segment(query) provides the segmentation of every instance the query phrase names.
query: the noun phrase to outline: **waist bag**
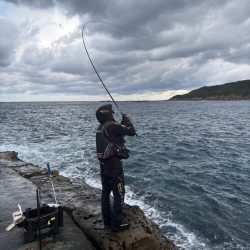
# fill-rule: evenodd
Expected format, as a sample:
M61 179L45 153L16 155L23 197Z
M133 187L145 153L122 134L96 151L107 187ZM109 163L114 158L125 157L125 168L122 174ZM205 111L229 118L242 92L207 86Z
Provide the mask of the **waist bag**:
M129 153L130 151L125 147L124 143L118 144L114 143L110 141L106 131L106 127L113 122L110 122L106 124L96 133L100 133L97 137L97 158L100 160L105 160L113 157L117 157L122 159L126 159L129 158Z

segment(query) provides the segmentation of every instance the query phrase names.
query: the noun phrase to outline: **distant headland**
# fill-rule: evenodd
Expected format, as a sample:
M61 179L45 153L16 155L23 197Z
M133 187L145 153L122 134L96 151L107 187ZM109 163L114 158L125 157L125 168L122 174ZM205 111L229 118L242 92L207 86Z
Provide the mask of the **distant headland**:
M171 101L178 101L195 100L199 101L200 100L250 100L250 80L242 80L244 81L233 82L220 85L210 86L209 87L205 86L195 90L183 95L177 95L169 99Z

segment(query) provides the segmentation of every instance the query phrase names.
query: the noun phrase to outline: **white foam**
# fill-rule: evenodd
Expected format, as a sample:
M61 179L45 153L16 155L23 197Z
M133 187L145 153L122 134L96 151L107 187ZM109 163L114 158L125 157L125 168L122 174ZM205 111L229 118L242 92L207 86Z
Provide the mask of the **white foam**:
M170 235L166 234L165 236L169 238L174 241L176 245L182 249L191 249L189 250L198 249L203 250L207 249L206 244L202 242L196 237L194 233L190 232L187 231L182 225L175 223L168 217L169 218L164 218L158 210L154 207L146 203L144 200L145 197L137 197L137 196L129 186L126 186L126 191L125 202L131 205L138 205L143 211L148 218L152 219L155 223L159 225L160 228L167 227L173 227L177 233L173 235ZM169 212L167 216L171 216L171 211Z
M163 214L159 211L152 205L147 204L145 200L146 197L141 196L139 197L135 194L130 186L126 186L126 190L125 203L132 205L136 205L140 207L148 218L152 219L160 228L164 229L164 227L169 228L173 228L175 233L170 234L166 233L166 237L170 238L176 245L182 249L192 250L196 249L203 250L208 249L205 244L201 240L196 237L194 233L190 232L183 226L179 224L175 223L171 220L171 211L167 214ZM100 179L94 178L93 172L97 173L95 168L89 166L94 164L91 164L83 155L83 159L82 163L83 165L79 170L74 167L60 170L62 174L68 177L73 178L79 178L79 176L83 177L84 181L89 185L93 187L101 189L101 184ZM48 162L43 156L44 155L39 154L39 148L33 148L31 152L27 146L15 146L15 150L22 153L22 158L25 160L31 161L34 163ZM4 150L13 150L14 146L9 144L7 148L5 144ZM35 155L40 157L32 157ZM50 157L46 156L49 158L54 158Z
M196 237L194 233L190 232L183 226L179 224L173 222L169 217L172 211L167 214L168 218L164 218L158 210L154 206L150 205L145 202L145 197L139 197L135 194L130 186L126 186L125 203L132 205L136 205L140 207L148 218L152 219L155 223L159 225L160 228L169 227L174 228L177 233L171 235L166 234L165 236L173 241L179 248L189 250L193 249L205 250L207 249L206 244ZM84 179L87 184L93 187L97 188L101 188L101 183L99 179L97 179L90 177L92 172L88 171L83 174L89 177Z
M96 181L94 178L89 178L85 179L85 182L89 185L93 187L101 189L102 187L101 183Z

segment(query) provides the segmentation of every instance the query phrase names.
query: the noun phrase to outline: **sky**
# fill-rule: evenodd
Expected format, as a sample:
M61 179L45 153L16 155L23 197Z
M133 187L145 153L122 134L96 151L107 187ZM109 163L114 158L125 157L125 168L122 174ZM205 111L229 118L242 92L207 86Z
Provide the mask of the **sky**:
M88 23L84 30L84 39L92 60L105 84L116 100L165 100L177 94L183 94L197 88L241 80L250 79L250 14L250 0L209 0L205 1L197 0L72 0L14 0L4 1L0 0L0 101L90 101L109 100L108 95L98 79L87 57L82 40L82 27L88 21L101 21L108 22L121 28L97 22Z

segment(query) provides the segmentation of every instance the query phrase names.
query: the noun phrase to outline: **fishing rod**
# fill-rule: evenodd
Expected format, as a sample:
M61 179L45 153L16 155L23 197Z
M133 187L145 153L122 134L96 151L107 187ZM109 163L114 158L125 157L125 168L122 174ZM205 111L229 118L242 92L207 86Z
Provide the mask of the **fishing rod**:
M83 25L82 30L82 39L85 50L91 64L94 70L100 81L104 87L111 99L117 108L121 115L125 115L124 114L121 110L116 102L107 88L99 74L92 60L91 59L85 43L84 36L84 30L87 24L90 23L103 23L109 25L126 32L128 33L128 32L120 27L115 25L108 22L102 21L88 21Z

